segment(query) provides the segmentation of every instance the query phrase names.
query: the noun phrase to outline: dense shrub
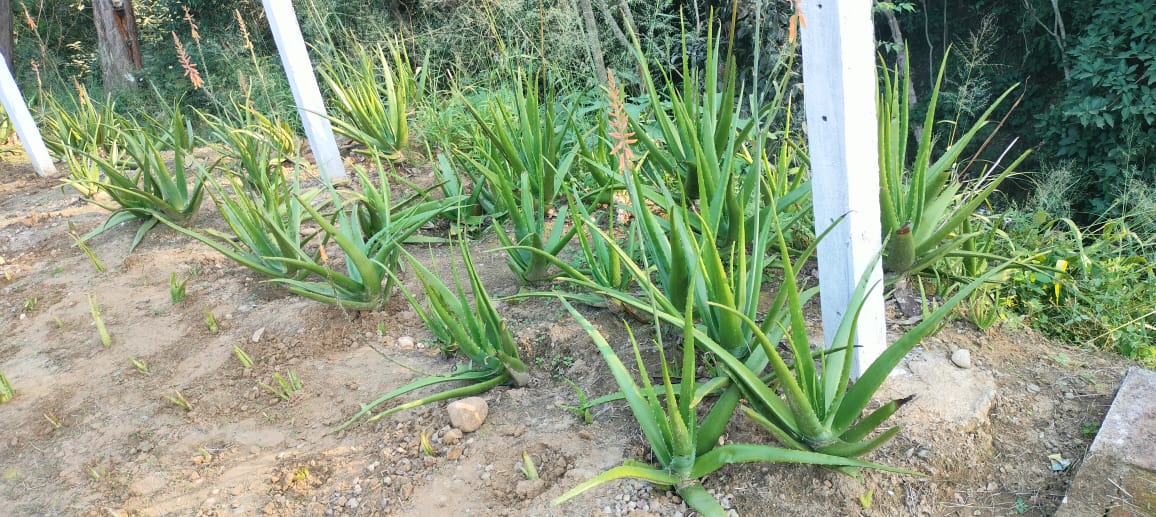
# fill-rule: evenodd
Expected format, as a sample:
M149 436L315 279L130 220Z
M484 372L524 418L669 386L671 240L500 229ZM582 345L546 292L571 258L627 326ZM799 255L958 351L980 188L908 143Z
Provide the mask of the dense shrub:
M1041 134L1056 158L1074 160L1086 168L1082 178L1087 186L1087 207L1096 213L1104 213L1121 191L1130 169L1135 168L1144 180L1156 179L1156 34L1156 11L1143 3L1119 0L1108 0L1100 3L1082 34L1068 50L1070 76L1054 106L1040 117Z

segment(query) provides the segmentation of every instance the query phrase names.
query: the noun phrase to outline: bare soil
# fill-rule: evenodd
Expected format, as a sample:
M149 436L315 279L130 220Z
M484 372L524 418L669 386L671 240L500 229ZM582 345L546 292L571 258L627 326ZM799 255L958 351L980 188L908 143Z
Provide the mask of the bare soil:
M37 179L26 164L0 164L0 369L15 386L16 398L0 407L0 513L11 515L685 515L692 513L672 494L635 481L604 485L558 507L550 501L577 484L627 459L648 460L642 437L625 407L613 404L596 408L589 426L561 406L577 402L568 378L594 397L614 391L613 382L586 334L549 299L498 304L532 368L532 384L520 389L502 387L487 393L490 415L482 429L456 440L442 403L330 434L362 404L423 374L448 372L456 361L438 353L420 319L400 295L381 311L354 313L297 297L266 283L202 245L162 227L154 230L133 254L128 253L136 223L114 229L88 243L107 269L101 274L69 236L70 224L82 235L108 216L51 180ZM1111 354L1060 347L1028 331L981 331L957 321L922 346L888 384L889 395L919 395L894 418L905 430L869 460L923 472L922 478L868 471L861 481L817 467L760 464L728 467L704 482L736 514L749 515L1050 515L1055 509L1105 413L1128 362ZM474 247L486 287L496 296L514 294L519 287L488 237ZM617 347L627 349L623 323L609 311L585 310ZM286 402L259 385L292 370L304 388ZM745 419L735 418L726 441L763 443L770 439ZM111 348L101 346L86 299L95 296L113 339ZM192 275L184 302L170 302L169 275ZM970 349L974 367L961 370L947 361L953 346ZM518 468L524 451L534 459L542 478L528 482ZM446 272L451 251L412 249ZM207 202L196 224L221 227ZM243 368L233 354L238 344L253 357L253 368ZM418 444L423 433L430 435L435 455L423 455ZM1054 472L1049 454L1071 461L1071 467ZM192 407L188 412L165 398L179 392ZM219 329L210 332L204 314L213 313ZM413 336L416 346L399 346L401 336ZM147 364L147 373L137 370L130 358Z

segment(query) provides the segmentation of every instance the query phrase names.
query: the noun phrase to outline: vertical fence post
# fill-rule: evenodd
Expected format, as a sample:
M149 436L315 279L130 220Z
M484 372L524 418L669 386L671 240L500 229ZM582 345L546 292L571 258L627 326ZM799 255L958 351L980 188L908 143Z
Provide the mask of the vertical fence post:
M802 0L801 11L806 26L802 29L803 78L816 233L839 221L817 248L824 333L828 346L847 310L853 290L862 276L869 272L874 290L869 294L859 318L855 337L856 351L851 374L857 378L887 347L882 290L882 267L878 262L868 271L881 246L876 106L876 81L872 2L868 0Z
M0 99L37 174L42 177L56 172L55 167L34 120L7 64L6 60L0 55Z
M320 92L309 56L291 0L261 0L272 32L309 142L322 177L329 181L343 180L346 175L330 122L327 118L322 96Z

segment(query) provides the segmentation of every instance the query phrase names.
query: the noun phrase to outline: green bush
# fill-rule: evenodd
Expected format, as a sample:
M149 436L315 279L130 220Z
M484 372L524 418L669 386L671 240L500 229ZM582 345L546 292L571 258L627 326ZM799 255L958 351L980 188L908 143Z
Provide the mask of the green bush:
M1070 74L1055 105L1039 118L1043 138L1057 158L1074 160L1086 169L1080 178L1086 185L1087 202L1079 207L1100 215L1108 211L1132 168L1138 169L1144 179L1156 179L1156 12L1147 4L1122 0L1106 0L1098 3L1091 20L1067 51Z
M1109 219L1083 232L1071 219L1052 219L1044 212L1012 216L1008 231L1012 241L1022 249L1042 251L1030 260L1035 267L1016 270L1007 276L1001 295L1006 309L1021 314L1025 323L1054 339L1082 346L1112 349L1149 367L1156 366L1156 272L1145 252L1153 243L1151 237L1142 237L1131 230L1128 217Z

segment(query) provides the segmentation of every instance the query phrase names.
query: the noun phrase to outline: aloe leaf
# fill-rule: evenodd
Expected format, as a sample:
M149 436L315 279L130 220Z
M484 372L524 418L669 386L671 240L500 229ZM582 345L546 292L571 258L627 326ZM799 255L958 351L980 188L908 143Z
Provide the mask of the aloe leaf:
M500 376L495 377L494 372L481 370L461 369L447 375L422 377L398 388L376 399L368 404L363 405L360 411L330 432L337 432L347 428L354 423L373 412L377 407L401 396L420 389L439 384L453 382L470 382L475 383L463 388L473 388L483 383L491 383L495 386L500 384ZM408 406L397 411L422 405L422 404ZM434 400L421 399L426 403L438 401ZM487 388L476 392L485 392ZM375 414L374 419L378 418Z
M975 289L1003 273L1004 269L1016 262L1008 261L991 269L964 286L933 313L924 318L923 322L911 329L885 350L862 374L856 382L847 392L832 423L832 428L838 431L848 429L852 422L860 415L875 392L894 368L912 348L918 345L921 340L938 329L942 320Z
M676 486L682 479L663 471L651 467L632 465L622 465L608 470L578 485L552 501L553 505L559 505L588 490L608 482L620 479L638 479L662 486Z
M691 475L694 480L710 474L725 465L731 464L760 462L809 464L836 467L850 467L867 468L914 476L923 476L920 473L875 463L814 452L810 451L794 450L762 445L736 444L720 446L705 454L700 456Z
M659 423L653 413L651 405L622 362L599 331L580 313L563 298L559 297L564 306L593 340L625 398L636 420L639 424L661 464L669 465L670 451L665 447L666 439Z

